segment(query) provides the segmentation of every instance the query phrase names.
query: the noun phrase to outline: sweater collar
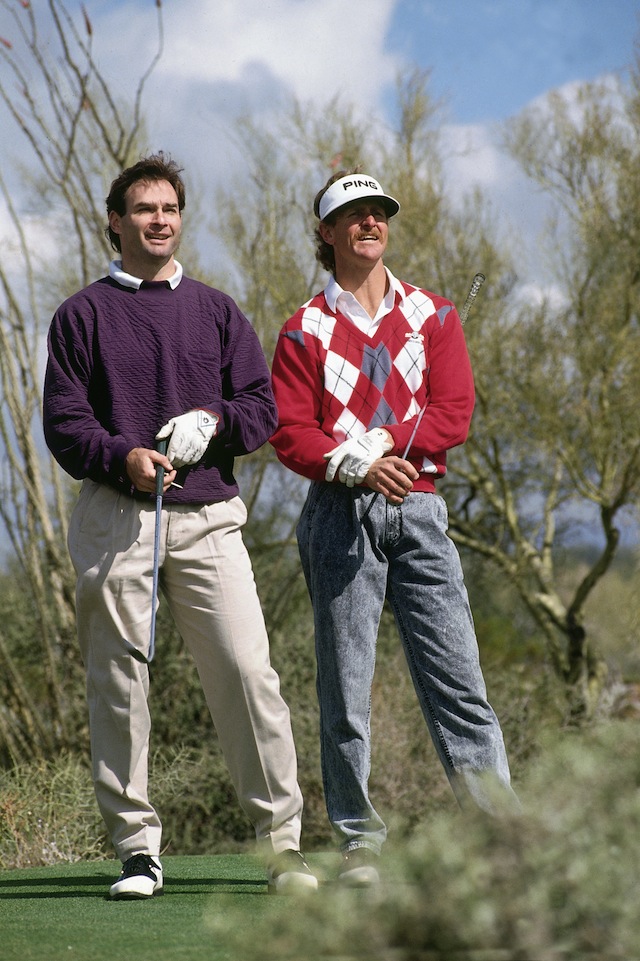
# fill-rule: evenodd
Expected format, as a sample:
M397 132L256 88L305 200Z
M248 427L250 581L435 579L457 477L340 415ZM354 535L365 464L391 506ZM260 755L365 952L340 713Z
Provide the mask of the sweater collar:
M119 284L123 286L135 289L139 289L144 281L128 273L122 269L122 260L112 260L109 266L109 276ZM183 276L183 268L179 262L174 261L176 269L174 274L166 280L172 290L176 288L180 282Z

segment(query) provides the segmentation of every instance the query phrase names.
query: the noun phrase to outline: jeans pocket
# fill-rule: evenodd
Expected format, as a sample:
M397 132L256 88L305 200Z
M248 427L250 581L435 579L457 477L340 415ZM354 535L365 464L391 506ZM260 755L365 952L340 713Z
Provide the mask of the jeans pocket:
M435 514L436 518L442 525L444 530L448 529L449 518L448 513L448 507L446 502L442 496L438 494L434 494L436 509Z

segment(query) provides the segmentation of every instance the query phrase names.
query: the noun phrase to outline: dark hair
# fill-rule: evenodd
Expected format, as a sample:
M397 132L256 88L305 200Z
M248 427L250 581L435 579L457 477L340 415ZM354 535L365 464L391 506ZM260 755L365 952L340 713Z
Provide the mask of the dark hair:
M106 207L108 215L113 211L122 217L126 212L126 193L132 185L141 181L167 181L175 190L178 199L179 211L184 209L186 196L184 183L180 175L183 169L176 162L165 156L163 152L159 152L144 158L120 173L118 177L113 180L106 201ZM107 225L105 232L114 250L121 252L120 237Z
M314 231L314 236L316 243L316 259L324 269L331 273L335 273L335 254L333 246L325 242L318 227ZM315 197L313 207L315 215L319 217L319 207L321 198L330 186L338 180L349 175L362 173L362 165L353 168L338 171L331 176ZM339 209L325 217L324 223L330 225L335 223Z

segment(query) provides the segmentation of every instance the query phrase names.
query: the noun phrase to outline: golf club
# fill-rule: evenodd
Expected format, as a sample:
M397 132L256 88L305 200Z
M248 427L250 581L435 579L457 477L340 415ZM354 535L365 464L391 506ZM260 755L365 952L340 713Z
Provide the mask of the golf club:
M152 594L151 601L151 621L148 654L146 655L129 641L125 639L125 645L133 658L142 663L150 664L154 658L155 648L156 609L157 605L159 570L159 556L164 478L165 469L157 463L156 468L155 518L153 569ZM168 439L156 441L156 450L162 454L166 454L168 446Z
M475 275L465 302L459 314L462 326L465 325L470 309L475 298L480 288L486 279L485 275L479 271Z
M462 326L464 326L473 302L480 288L486 279L484 273L478 272L474 277L471 286L464 304L459 314ZM412 432L402 455L402 459L406 460L417 433L418 428L426 410L426 405L420 409ZM376 491L370 501L361 519L361 524L365 520L374 504L380 492Z

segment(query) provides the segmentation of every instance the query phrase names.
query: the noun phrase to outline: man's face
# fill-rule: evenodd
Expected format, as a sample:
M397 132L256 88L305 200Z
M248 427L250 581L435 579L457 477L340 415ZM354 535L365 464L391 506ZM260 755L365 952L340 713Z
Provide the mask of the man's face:
M156 272L165 264L172 264L173 256L179 245L182 222L176 190L165 180L157 181L140 181L131 185L125 194L126 210L122 216L113 211L109 214L109 223L113 231L119 235L124 269L136 276L145 277L145 272Z
M349 265L360 266L373 265L383 256L388 240L388 218L384 207L374 200L362 200L346 206L339 211L334 225L322 224L320 228L324 241L333 246L336 259L336 269Z

